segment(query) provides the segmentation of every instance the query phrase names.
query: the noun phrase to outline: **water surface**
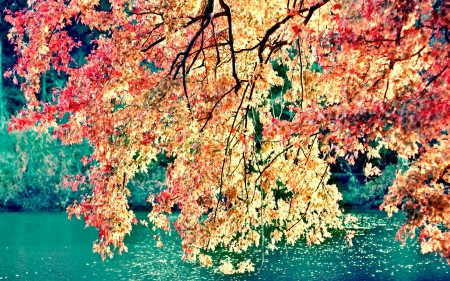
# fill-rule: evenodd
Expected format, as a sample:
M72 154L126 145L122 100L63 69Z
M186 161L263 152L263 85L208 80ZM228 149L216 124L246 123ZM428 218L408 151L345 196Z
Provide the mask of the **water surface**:
M377 211L354 212L363 228L357 231L353 247L349 247L342 237L335 237L318 246L309 247L303 244L292 247L282 247L269 255L265 255L265 262L259 274L251 274L236 276L225 276L209 268L204 268L181 261L181 248L177 235L163 237L164 247L158 249L152 235L152 230L143 226L137 226L126 240L130 252L102 261L99 255L92 253L92 242L99 236L93 228L84 229L84 222L76 220L68 221L66 213L0 213L0 280L450 280L450 267L436 255L422 255L417 242L410 242L404 247L394 240L396 228L401 221L401 216L389 220L384 214ZM255 248L252 254L257 269L261 262L261 251ZM145 217L145 213L138 213L138 217Z

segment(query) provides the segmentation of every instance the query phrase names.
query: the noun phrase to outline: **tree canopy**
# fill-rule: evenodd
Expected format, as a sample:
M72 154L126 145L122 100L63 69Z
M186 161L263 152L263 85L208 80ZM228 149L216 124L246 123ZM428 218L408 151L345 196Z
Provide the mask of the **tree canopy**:
M450 259L450 169L450 145L447 132L450 119L449 82L450 2L438 0L355 0L292 0L248 1L236 0L140 1L111 0L108 4L83 0L30 0L30 8L16 12L7 11L6 19L13 26L8 35L19 57L15 67L5 74L22 87L28 106L11 120L10 129L34 128L38 131L49 130L66 144L89 140L94 152L81 160L91 168L85 175L76 175L66 183L74 188L87 188L87 196L67 209L70 215L83 216L87 225L97 227L100 237L93 245L96 252L112 256L112 249L126 250L123 240L137 221L127 202L127 182L162 152L175 158L167 173L167 190L149 197L152 208L149 218L154 225L166 231L176 229L182 239L184 258L206 265L211 265L210 251L222 247L234 252L244 251L253 245L273 245L282 241L292 244L301 239L318 244L330 235L329 228L342 228L342 212L338 204L341 196L335 185L329 184L329 164L344 156L351 164L360 153L376 159L382 147L396 151L399 156L413 161L408 170L399 173L380 207L390 214L400 208L408 214L396 237L402 241L420 231L419 239L423 252L435 251ZM53 69L68 76L65 86L53 88L52 101L40 101L41 77ZM72 30L86 25L95 36L90 42L82 42ZM224 272L241 272L252 269L250 262L243 262L236 269L223 262ZM79 48L90 50L84 60L75 60L74 55ZM377 167L367 164L365 174L376 176L381 172ZM176 205L181 211L173 223L167 216Z

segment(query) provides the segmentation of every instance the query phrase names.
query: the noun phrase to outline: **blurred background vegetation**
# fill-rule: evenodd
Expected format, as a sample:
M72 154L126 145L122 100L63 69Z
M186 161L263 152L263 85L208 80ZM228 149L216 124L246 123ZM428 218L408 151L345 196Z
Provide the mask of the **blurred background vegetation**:
M18 112L25 105L25 101L18 85L13 84L11 79L6 79L2 77L6 70L13 68L16 59L14 48L7 40L7 34L10 27L4 20L5 13L2 11L0 19L0 72L1 76L0 83L0 210L18 211L57 210L63 210L76 199L83 195L87 190L73 191L69 188L64 188L61 183L64 176L81 173L87 168L82 165L80 160L83 155L89 155L91 150L88 143L64 146L49 134L38 135L35 131L16 131L8 133L7 128L10 117ZM383 170L383 175L375 178L365 178L363 169L368 160L364 155L360 155L355 165L349 165L345 159L338 159L335 165L331 166L332 176L329 182L337 184L344 197L342 204L346 206L361 208L374 208L380 204L388 186L393 182L398 165L398 159L393 151L383 150L381 159L369 161ZM171 160L161 155L158 161L149 166L147 173L141 173L131 180L128 186L132 195L129 201L131 209L149 209L146 199L150 192L157 192L164 187L165 170ZM292 113L275 101L291 88L286 76L286 68L280 62L274 61L273 65L281 77L285 78L285 85L272 88L270 102L276 115L283 119L292 118ZM100 33L96 31L91 32L84 26L80 25L70 34L83 42L83 46L72 54L77 64L82 66L86 55L92 48L91 40L97 37ZM42 79L42 92L38 98L44 101L51 101L52 87L63 87L66 80L65 74L50 70ZM0 0L0 7L6 7L15 12L27 6L27 0ZM108 5L106 1L102 0L99 9L106 10ZM311 69L315 71L321 71L317 66L312 65ZM401 162L402 166L408 163Z
M62 145L60 141L55 139L49 134L38 134L33 131L14 131L8 134L6 121L0 131L0 210L16 211L21 210L29 211L46 210L63 210L76 199L80 198L87 190L72 191L71 187L63 187L62 182L64 176L73 175L84 172L88 167L82 165L80 160L83 155L89 155L91 150L87 142L68 146ZM161 156L159 161L151 164L147 172L138 174L128 185L132 195L129 199L129 204L131 208L139 210L148 209L146 199L150 192L157 192L164 187L165 168L168 162Z

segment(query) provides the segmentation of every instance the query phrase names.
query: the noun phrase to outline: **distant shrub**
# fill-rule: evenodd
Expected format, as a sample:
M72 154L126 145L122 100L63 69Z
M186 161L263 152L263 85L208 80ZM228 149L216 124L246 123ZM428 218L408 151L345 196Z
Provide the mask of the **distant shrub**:
M92 151L87 143L65 146L48 134L38 134L33 131L18 131L7 133L7 124L3 122L0 133L0 209L15 210L63 210L76 199L80 197L89 190L73 191L69 188L64 188L61 183L64 176L78 174L86 169L80 161L83 155L89 155ZM393 163L384 166L382 176L368 179L361 173L355 170L346 163L342 163L343 168L338 172L334 172L332 176L332 183L337 184L343 196L342 204L353 207L377 207L382 201L383 196L395 177L395 173L399 166L408 164L401 160L399 164ZM138 173L128 184L131 194L129 204L132 209L138 210L149 209L149 204L145 201L150 192L156 193L165 188L165 175L167 163L172 160L160 155L158 161L150 164L146 173Z
M83 172L87 167L83 166L80 160L83 155L89 155L91 151L88 143L76 144L68 146L62 145L60 141L55 139L49 134L38 134L33 131L15 131L11 133L7 133L7 126L6 122L0 125L0 209L7 210L24 210L28 211L47 210L63 210L76 199L80 197L89 190L78 190L74 192L71 188L63 187L62 182L64 176L77 174ZM129 199L129 204L132 209L145 209L150 206L145 202L150 192L159 192L164 186L166 160L161 158L161 161L153 163L149 166L147 173L139 173L132 179L128 185L132 195Z
M64 209L67 204L72 202L80 193L74 193L71 189L63 188L60 184L64 175L81 172L84 169L80 161L82 156L90 154L90 150L87 143L69 146L64 146L58 141L54 139L48 134L44 134L40 135L33 131L19 131L8 133L6 129L6 124L4 124L0 131L0 137L3 141L0 144L0 164L2 168L0 170L0 208L14 210L53 210Z
M150 204L146 200L148 197L150 192L153 193L158 193L166 187L165 182L166 165L162 162L154 162L149 165L146 173L139 173L132 179L130 181L127 186L130 190L132 196L128 198L130 208L134 210L144 210L149 209Z
M336 174L333 175L340 190L343 196L342 204L352 207L364 207L377 208L382 202L383 198L387 191L387 189L393 182L399 169L408 165L407 161L400 159L398 164L389 164L384 167L382 175L380 176L367 179L363 182L357 179L357 176L365 176L363 175L357 175L352 172Z

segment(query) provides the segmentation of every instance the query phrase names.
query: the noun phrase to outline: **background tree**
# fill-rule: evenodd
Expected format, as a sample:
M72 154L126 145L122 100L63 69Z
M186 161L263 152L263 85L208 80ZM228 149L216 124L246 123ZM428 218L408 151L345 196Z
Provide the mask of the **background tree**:
M3 118L4 119L6 114L5 109L4 99L3 94L3 59L2 61L3 56L2 53L3 53L2 49L3 51L2 45L3 47L3 43L0 39L0 74L2 78L0 80L0 122L3 122ZM3 21L2 17L1 19L0 17L0 26Z
M1 89L0 96L0 112L2 124L2 128L7 125L6 123L12 115L18 112L24 105L26 103L20 90L17 85L15 85L11 79L5 79L4 74L8 68L12 68L17 58L13 45L9 44L7 36L9 29L12 26L4 20L6 14L2 9L2 13L0 17L0 49L1 59L0 72L2 78L0 82ZM3 9L7 7L10 9L15 11L26 6L26 1L20 1L2 0L0 5Z
M149 216L154 225L170 232L172 225L166 215L175 204L182 210L173 225L182 238L184 257L208 265L212 264L208 252L220 247L236 252L247 250L250 246L284 241L294 243L301 238L306 238L307 243L318 243L330 235L328 228L342 228L341 213L337 202L342 198L335 186L328 184L329 164L341 156L353 164L359 153L367 153L369 158L380 158L379 151L384 147L398 152L399 157L416 160L404 174L399 173L382 206L390 213L400 206L409 214L398 234L401 239L421 229L420 240L425 251L436 251L449 259L449 205L447 173L449 105L447 90L450 83L448 33L450 5L445 1L403 1L389 0L349 1L226 1L222 0L164 1L111 1L108 7L99 7L97 1L30 1L31 9L8 14L7 19L13 26L8 36L15 44L19 58L15 68L6 74L13 78L20 75L27 107L12 120L11 129L21 129L32 126L40 132L52 128L55 135L67 144L88 139L94 150L90 158L82 160L91 167L84 182L92 192L68 209L70 215L84 216L86 223L99 229L99 239L94 244L94 251L112 256L111 246L126 250L123 239L136 219L128 207L126 183L140 170L144 170L159 152L175 157L167 172L167 189L150 198L154 208ZM41 76L52 68L67 75L68 81L64 88L54 90L52 101L42 101L35 96L41 92ZM73 61L73 53L83 45L69 31L78 24L87 25L96 35L84 65ZM242 272L253 268L248 260L235 267L225 262L220 267L225 272ZM380 169L368 163L365 169L366 176L379 175ZM276 70L277 63L288 69L282 78ZM285 93L271 100L275 90L288 87Z

